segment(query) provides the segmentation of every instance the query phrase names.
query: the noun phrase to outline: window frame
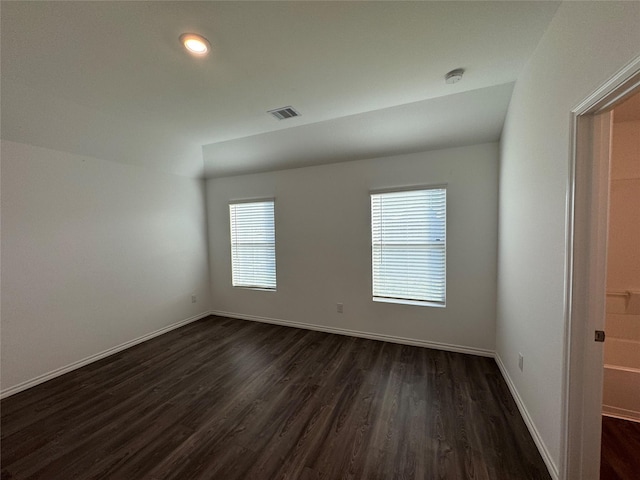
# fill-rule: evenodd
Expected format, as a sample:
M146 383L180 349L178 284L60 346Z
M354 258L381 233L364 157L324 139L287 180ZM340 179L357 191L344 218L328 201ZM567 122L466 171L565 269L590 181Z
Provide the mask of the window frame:
M257 198L234 200L228 201L229 227L230 253L231 273L231 284L233 288L272 292L277 291L277 267L276 244L276 226L275 217L276 201L272 196L267 198ZM251 204L258 204L260 203L271 203L273 206L273 260L274 264L273 281L273 287L269 285L262 285L256 282L256 285L244 284L236 284L236 265L234 261L235 256L233 248L237 246L238 242L234 242L234 235L232 207L236 205Z
M370 235L371 247L370 251L371 273L371 286L372 300L375 302L442 308L446 308L447 300L447 268L448 206L448 184L432 184L430 185L422 185L380 189L370 190L369 194L370 200ZM426 191L428 190L444 190L444 197L445 201L444 210L444 239L443 252L444 258L443 265L442 278L444 282L444 288L442 297L442 301L433 300L401 298L375 295L375 291L376 277L375 273L376 267L374 263L374 237L373 200L374 196L388 194L419 191Z

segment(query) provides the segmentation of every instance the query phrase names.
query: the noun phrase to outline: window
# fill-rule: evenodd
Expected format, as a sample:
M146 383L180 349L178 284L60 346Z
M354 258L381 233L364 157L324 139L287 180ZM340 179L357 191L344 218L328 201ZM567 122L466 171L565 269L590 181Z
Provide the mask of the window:
M375 301L441 306L445 306L446 286L446 187L371 194L372 258L373 282L373 296Z
M229 204L230 214L232 272L232 286L237 287L244 287L276 290L275 234L274 219L274 200L253 202L233 203Z

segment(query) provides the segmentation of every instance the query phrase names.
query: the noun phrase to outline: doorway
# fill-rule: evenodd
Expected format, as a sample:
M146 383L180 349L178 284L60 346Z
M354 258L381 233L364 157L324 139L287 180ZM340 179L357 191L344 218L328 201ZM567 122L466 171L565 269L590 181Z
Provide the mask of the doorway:
M565 378L564 449L561 479L600 480L604 368L604 344L600 332L604 332L607 307L607 255L611 178L611 154L612 150L614 110L640 91L640 57L638 57L575 108L573 112L573 146L568 200L566 285L567 289Z
M602 426L600 480L635 479L640 477L640 376L640 93L636 93L614 107L611 126L608 215L605 321L606 340L604 344Z

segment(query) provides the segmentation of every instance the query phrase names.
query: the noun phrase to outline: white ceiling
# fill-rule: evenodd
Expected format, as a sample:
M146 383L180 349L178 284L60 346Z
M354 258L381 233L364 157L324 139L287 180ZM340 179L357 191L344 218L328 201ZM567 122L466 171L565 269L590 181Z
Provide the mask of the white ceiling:
M294 167L495 140L499 139L512 86L554 14L559 2L394 2L23 2L1 2L2 138L192 176L217 176ZM183 32L197 32L210 39L214 51L204 59L186 55L177 39ZM303 116L279 122L265 111L292 104ZM463 80L454 86L443 83L444 73L459 66L467 69Z
M246 173L360 159L489 142L499 140L513 85L509 83L432 99L290 128L207 145L203 149L206 175L211 177Z

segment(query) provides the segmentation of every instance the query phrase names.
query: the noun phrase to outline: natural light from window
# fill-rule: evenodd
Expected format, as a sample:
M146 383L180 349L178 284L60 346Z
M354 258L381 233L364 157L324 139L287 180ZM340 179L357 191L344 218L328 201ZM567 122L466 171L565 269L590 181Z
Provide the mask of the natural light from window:
M275 232L274 213L274 200L231 203L229 204L230 217L231 256L232 264L232 286L237 287L276 290Z
M446 187L416 189L371 194L372 259L373 301L424 305L445 307L446 298Z

